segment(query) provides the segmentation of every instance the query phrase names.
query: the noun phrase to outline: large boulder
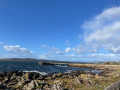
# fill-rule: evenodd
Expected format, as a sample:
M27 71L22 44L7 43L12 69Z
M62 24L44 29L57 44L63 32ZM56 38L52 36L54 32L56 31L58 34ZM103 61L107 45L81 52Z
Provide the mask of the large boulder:
M110 85L103 90L120 90L120 81L119 81L117 82L116 82Z

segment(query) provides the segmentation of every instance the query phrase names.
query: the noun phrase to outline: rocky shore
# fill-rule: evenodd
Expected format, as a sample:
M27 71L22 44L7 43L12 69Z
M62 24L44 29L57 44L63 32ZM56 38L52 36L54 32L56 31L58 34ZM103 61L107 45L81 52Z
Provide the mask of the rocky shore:
M108 68L104 69L102 73L98 74L93 73L89 72L79 71L81 70L75 71L73 71L69 73L60 73L52 74L42 75L38 73L34 72L21 72L17 71L5 72L0 73L0 89L15 90L102 90L114 82L120 80L120 70L115 69L117 70L107 69Z
M41 75L37 73L33 72L24 72L13 71L9 72L6 72L0 73L0 89L17 90L15 89L20 90L75 90L79 89L79 88L84 86L89 87L99 87L97 88L101 87L98 81L94 79L104 79L105 77L103 76L104 72L100 75L92 73L85 72L81 71L73 71L70 73L59 73L55 74Z

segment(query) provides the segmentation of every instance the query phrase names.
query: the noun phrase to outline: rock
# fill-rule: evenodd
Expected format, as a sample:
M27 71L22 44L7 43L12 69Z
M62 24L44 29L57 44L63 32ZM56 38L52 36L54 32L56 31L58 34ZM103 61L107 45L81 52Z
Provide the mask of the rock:
M62 80L54 80L54 84L60 84L60 85L64 83L64 81Z
M51 90L50 85L46 84L48 85L45 85L43 90Z
M40 77L41 76L37 73L32 72L34 73L32 73L33 77L33 81L34 80Z
M4 80L4 78L2 77L0 77L0 81Z
M34 80L33 82L34 82L36 87L37 87L43 83L44 82L42 82L38 80Z
M103 90L120 90L120 81L119 81L117 82L116 82L110 85Z
M1 84L0 85L0 90L5 89L7 88Z
M63 89L60 84L53 84L53 85L51 89L52 90L63 90Z
M80 75L80 72L78 71L72 71L70 74L71 76L76 77Z
M76 77L74 80L74 83L77 84L84 84L83 80L80 78Z
M44 80L45 78L45 76L42 76L42 75L38 77L37 80Z
M9 82L11 83L7 84L7 87L12 87L12 86L17 84L17 82Z
M67 74L63 74L61 78L65 79L66 78L73 79L73 75L66 73Z
M106 77L102 76L101 76L97 74L95 76L96 79L104 79Z
M84 78L88 78L88 75L86 74L81 74L81 76L80 74L81 78L86 79Z
M36 86L35 81L31 81L31 82L24 86L23 89L26 90L31 90L35 89Z
M27 73L21 77L21 80L33 80L33 74L31 73Z
M11 80L7 77L6 76L2 82L2 84L6 84Z
M84 79L77 77L73 80L72 81L71 83L80 84L84 84L88 86L95 85L95 81L91 79Z
M87 74L87 77L89 78L93 78L96 77L92 74Z
M33 90L39 87L39 88L43 89L42 88L46 85L44 81L36 80L34 80L24 86L23 89L28 90Z
M90 85L95 85L95 81L91 79L88 80L88 81Z
M61 73L57 73L59 74L54 74L52 75L52 79L56 79L57 78L62 77L63 74Z
M22 87L26 84L30 82L30 80L22 80L24 81L19 81L16 86L16 88Z

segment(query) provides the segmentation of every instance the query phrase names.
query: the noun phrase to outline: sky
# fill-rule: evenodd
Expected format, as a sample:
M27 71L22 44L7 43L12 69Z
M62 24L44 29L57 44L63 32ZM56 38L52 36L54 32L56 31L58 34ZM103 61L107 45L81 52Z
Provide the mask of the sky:
M120 1L118 0L0 0L0 58L29 58L46 59L51 60L74 61L86 61L84 62L91 61L119 61L120 53Z

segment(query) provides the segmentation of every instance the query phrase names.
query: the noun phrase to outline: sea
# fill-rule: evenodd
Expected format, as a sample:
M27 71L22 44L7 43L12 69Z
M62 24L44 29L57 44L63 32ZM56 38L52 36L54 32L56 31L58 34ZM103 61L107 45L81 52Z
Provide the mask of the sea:
M43 75L48 75L46 74L53 73L51 74L56 73L60 73L58 72L65 73L70 73L72 71L79 70L88 72L91 71L91 72L99 74L99 73L103 71L101 70L95 70L83 68L73 67L69 67L66 65L48 65L44 66L38 65L38 61L28 61L30 62L26 61L0 61L0 72L2 72L7 71L5 72L14 71L31 72L35 72Z

